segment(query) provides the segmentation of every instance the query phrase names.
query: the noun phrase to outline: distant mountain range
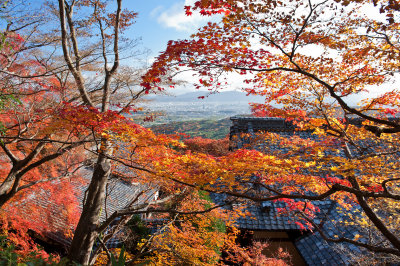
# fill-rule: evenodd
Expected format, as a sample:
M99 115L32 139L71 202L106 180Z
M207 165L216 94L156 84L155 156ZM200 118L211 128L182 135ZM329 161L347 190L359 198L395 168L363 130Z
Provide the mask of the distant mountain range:
M246 93L237 91L226 91L218 93L212 94L207 93L209 92L203 91L194 91L196 92L191 92L179 95L152 95L147 97L147 99L152 100L158 102L205 102L203 103L212 102L258 102L260 103L264 101L263 97L259 96L246 96ZM198 98L203 96L205 98Z

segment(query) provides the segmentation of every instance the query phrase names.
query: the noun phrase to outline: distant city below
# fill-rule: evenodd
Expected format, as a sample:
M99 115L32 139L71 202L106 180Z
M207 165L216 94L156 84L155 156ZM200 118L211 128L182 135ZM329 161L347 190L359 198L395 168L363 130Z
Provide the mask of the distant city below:
M157 113L155 123L165 123L175 121L180 121L202 119L220 119L240 114L250 114L250 108L249 103L254 102L261 103L263 102L263 98L259 96L246 96L246 93L235 91L227 91L215 94L207 94L207 92L201 91L197 91L175 96L165 95L159 95L146 97L151 102L146 102L142 107L149 107L150 111ZM203 96L205 98L198 98Z
M260 96L247 95L246 93L238 91L225 91L217 93L210 94L206 91L194 91L196 92L191 92L183 94L177 95L152 95L146 98L156 102L200 102L204 103L213 102L247 102L245 103L254 102L258 102L260 103L264 101L264 98ZM203 97L205 98L198 98Z

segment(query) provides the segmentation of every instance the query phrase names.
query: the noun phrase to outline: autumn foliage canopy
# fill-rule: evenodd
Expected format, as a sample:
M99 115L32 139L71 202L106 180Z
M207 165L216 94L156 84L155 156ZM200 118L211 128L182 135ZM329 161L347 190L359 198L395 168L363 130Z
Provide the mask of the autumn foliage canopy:
M197 86L207 88L212 93L231 86L229 82L234 77L242 81L243 89L249 94L265 96L265 103L252 105L255 116L283 117L295 126L297 131L312 131L314 138L306 139L299 136L282 137L278 134L265 134L252 141L269 155L269 162L253 174L258 178L242 179L264 188L265 193L260 195L248 194L233 185L226 193L259 201L281 199L287 202L288 210L299 215L299 221L312 230L318 230L318 226L313 219L313 213L319 212L310 201L331 199L338 203L354 225L362 232L352 239L341 236L331 237L323 234L324 239L334 242L347 242L364 248L368 251L398 256L400 246L396 208L399 199L398 159L400 126L397 117L399 109L399 91L394 82L398 78L399 50L399 5L392 1L267 1L228 0L224 1L197 1L191 6L184 7L188 16L197 11L204 16L218 16L187 40L171 41L165 52L160 54L145 78L148 84L157 83L156 77L181 71L194 71ZM258 158L252 154L241 151L244 158Z
M10 27L1 33L0 144L0 201L2 224L11 232L8 236L18 247L20 253L27 254L35 246L25 233L30 229L45 233L51 222L21 217L19 210L39 212L32 199L57 197L56 204L62 206L71 229L63 233L73 239L67 257L82 264L92 264L97 260L111 260L111 253L103 242L110 239L120 226L126 226L134 215L150 215L167 221L155 235L140 240L129 255L131 262L184 263L211 265L220 261L221 250L228 252L233 261L251 264L285 264L283 260L265 258L258 250L266 246L259 243L246 250L235 244L234 218L245 214L245 210L230 212L211 202L210 193L228 195L227 205L245 201L247 205L267 201L283 201L287 205L280 213L294 215L303 229L319 231L327 241L353 244L372 254L370 262L398 262L400 255L399 214L399 123L396 117L399 109L400 95L395 83L399 64L399 5L394 1L331 1L219 0L197 1L184 9L189 17L195 12L214 19L186 40L169 41L167 49L157 57L151 67L133 80L129 71L120 67L122 49L130 46L122 36L125 29L131 25L137 14L123 9L121 0L117 0L116 10L111 13L106 1L59 1L45 4L57 21L56 35L33 39L26 32L23 37ZM199 138L183 140L179 136L156 134L133 120L141 95L161 91L173 84L176 72L193 70L195 86L207 88L211 94L230 87L230 80L241 80L244 92L265 97L265 103L251 105L255 116L281 117L292 123L298 134L285 137L270 132L215 141ZM139 196L127 206L100 220L110 176L132 183L148 184L149 188L140 195L156 189L164 192L162 197L143 203ZM352 226L357 227L359 234L352 238L324 235L314 218L319 211L314 202L323 200L333 200ZM72 185L83 182L88 186L83 204L76 199ZM247 139L251 144L240 149L228 150L230 144ZM90 179L84 180L81 170L86 167L92 170ZM40 56L49 52L49 47L57 48L46 60ZM313 137L305 139L300 136L303 131L311 132ZM365 14L365 9L374 10L376 15ZM29 21L19 30L31 27ZM263 189L255 194L255 187ZM73 23L76 14L81 16Z

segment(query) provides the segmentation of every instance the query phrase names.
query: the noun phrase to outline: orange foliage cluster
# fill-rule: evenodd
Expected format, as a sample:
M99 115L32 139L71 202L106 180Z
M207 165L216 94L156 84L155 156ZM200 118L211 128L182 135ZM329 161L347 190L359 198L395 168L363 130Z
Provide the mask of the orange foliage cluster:
M230 86L229 79L242 74L244 90L251 94L265 96L265 104L253 104L253 112L259 116L281 117L293 122L297 130L313 131L314 141L295 136L282 138L279 134L267 134L258 144L270 158L252 152L241 150L208 163L208 169L214 169L217 176L198 165L192 165L194 176L198 170L205 182L192 181L203 188L224 190L232 195L238 195L259 201L286 198L296 200L289 203L291 212L298 213L306 225L312 226L313 213L317 210L308 205L307 201L329 199L337 201L345 213L354 208L361 208L362 218L350 222L362 230L368 229L376 232L386 244L365 244L374 242L368 233L358 239L335 238L330 240L337 242L342 241L359 245L373 252L380 248L391 254L398 254L400 243L397 224L392 222L400 220L394 207L398 204L398 158L400 125L393 117L400 111L399 90L393 84L399 65L399 5L394 1L290 1L213 0L209 1L196 1L191 7L185 7L187 15L197 12L203 15L223 14L221 20L208 23L188 39L169 42L167 49L156 60L143 80L149 84L158 85L158 77L171 76L185 68L197 71L199 79L196 85L214 91ZM225 168L243 177L242 183L256 183L270 192L261 197L248 196L233 179L217 169L224 169L226 159L232 167ZM238 171L241 161L240 156L247 159L247 170L260 179L255 180ZM380 92L375 96L368 95L372 87L381 88L386 84L390 84L390 89ZM361 12L367 6L382 14L379 19ZM364 94L371 97L358 102L357 106L349 101L349 96L361 98ZM191 179L180 171L177 175L182 181ZM220 187L214 183L228 181ZM385 223L385 216L391 217L389 222ZM386 216L376 212L383 209ZM386 250L388 246L396 247L392 250ZM259 170L251 169L253 163ZM279 147L279 153L272 147Z
M245 92L265 96L265 104L253 104L256 115L282 117L293 122L297 129L312 131L317 140L266 134L252 142L265 150L240 149L228 152L229 140L188 139L181 141L179 137L154 133L135 123L121 112L109 110L109 95L103 98L104 111L89 99L94 95L82 97L84 104L76 100L76 88L63 85L58 78L37 75L21 86L8 86L18 79L6 73L11 71L23 74L42 73L46 70L37 62L17 61L9 67L6 60L0 60L5 77L2 81L1 95L15 95L21 102L4 104L0 116L5 131L2 136L0 157L3 195L11 195L4 206L4 229L11 225L17 231L8 235L25 252L34 247L23 236L28 228L44 232L53 217L48 207L23 204L33 198L58 196L54 201L59 212L65 212L66 224L76 224L78 210L75 195L71 193L73 182L80 182L78 170L84 160L89 164L94 161L90 154L106 156L113 160L112 173L132 182L140 181L161 189L169 196L188 191L183 201L168 203L175 206L167 210L168 204L153 205L153 212L163 212L161 217L173 220L162 233L142 244L154 250L148 258L159 264L175 263L214 264L220 259L220 249L231 249L236 261L253 265L284 264L282 260L265 258L258 252L263 246L259 244L247 251L234 246L235 233L226 234L213 228L220 219L231 227L233 222L227 213L213 209L214 205L199 196L198 191L216 192L257 201L284 200L288 207L284 210L299 214L303 225L315 228L312 219L318 210L308 201L330 199L336 201L345 212L355 206L362 207L364 215L352 225L367 227L374 223L387 246L400 249L400 242L387 227L396 233L399 215L391 215L389 225L377 223L380 218L374 210L383 208L387 214L397 214L399 161L397 157L400 127L398 123L388 118L397 114L400 108L399 91L395 89L359 103L357 108L346 103L346 97L367 92L371 85L378 86L390 81L398 69L399 48L398 35L400 24L395 19L400 7L393 1L374 1L388 21L383 22L358 14L358 9L347 9L343 6L352 2L357 8L369 1L332 1L317 3L312 1L236 0L195 1L192 7L185 7L187 16L196 11L205 16L222 15L221 22L210 22L188 40L172 41L141 80L144 93L163 89L162 81L171 84L173 75L183 67L197 70L200 77L196 85L216 91L230 85L221 73L244 75ZM82 25L102 21L108 26L116 25L116 15L104 16L106 1L79 1L78 8L96 7L88 18L79 21ZM17 34L5 32L1 49L6 58L16 59L23 40ZM137 13L125 11L120 14L119 29L103 37L109 41L131 24ZM39 215L44 210L43 220L35 220L18 212L23 209L33 215ZM256 185L263 186L267 192L259 195L248 193ZM351 115L365 119L359 126L351 123ZM366 235L349 241L360 243L369 243ZM311 55L303 50L308 47L317 51ZM106 73L114 73L118 66L116 61L113 68ZM19 180L7 188L7 182ZM279 145L280 151L272 150Z

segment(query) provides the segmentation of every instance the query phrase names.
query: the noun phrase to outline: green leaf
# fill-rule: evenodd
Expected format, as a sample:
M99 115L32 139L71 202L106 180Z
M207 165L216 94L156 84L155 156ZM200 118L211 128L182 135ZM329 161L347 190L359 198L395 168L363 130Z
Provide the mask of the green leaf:
M118 259L118 261L115 257L111 252L111 262L112 266L124 266L126 261L125 251L125 247L123 246L122 246Z

